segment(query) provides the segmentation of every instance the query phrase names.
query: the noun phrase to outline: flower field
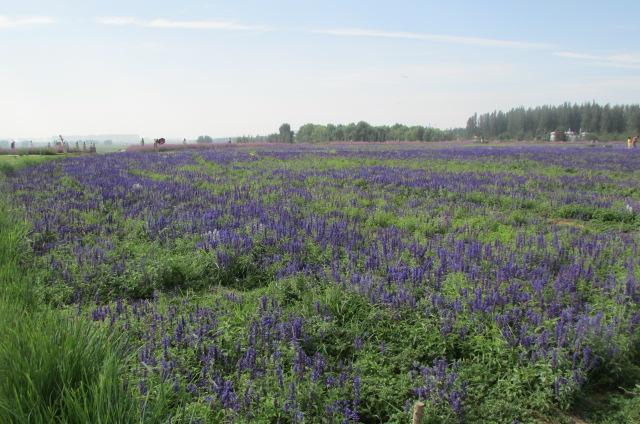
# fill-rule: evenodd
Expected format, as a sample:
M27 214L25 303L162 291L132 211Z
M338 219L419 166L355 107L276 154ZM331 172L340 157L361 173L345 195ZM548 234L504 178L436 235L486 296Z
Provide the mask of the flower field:
M12 172L7 181L14 203L29 223L29 267L39 294L48 304L117 336L123 344L124 379L139 408L140 420L151 422L410 423L413 404L420 399L426 403L424 422L545 422L572 414L585 393L633 389L640 381L640 262L638 254L640 219L640 154L616 147L430 147L419 144L356 144L221 146L191 151L119 153L53 160Z

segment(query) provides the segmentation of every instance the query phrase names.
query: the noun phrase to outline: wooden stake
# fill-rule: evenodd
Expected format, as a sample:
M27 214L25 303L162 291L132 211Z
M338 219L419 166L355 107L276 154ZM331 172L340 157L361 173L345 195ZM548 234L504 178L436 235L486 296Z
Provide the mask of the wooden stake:
M417 401L414 405L413 417L412 424L421 424L423 419L425 404L422 402Z

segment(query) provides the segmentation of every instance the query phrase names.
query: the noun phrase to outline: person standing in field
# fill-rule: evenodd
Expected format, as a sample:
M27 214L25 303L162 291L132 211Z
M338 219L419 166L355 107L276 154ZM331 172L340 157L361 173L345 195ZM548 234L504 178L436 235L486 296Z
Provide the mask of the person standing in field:
M638 140L638 136L637 135L633 137L632 142L632 147L635 148L637 144Z
M627 140L627 146L629 149L632 148L632 139L630 135Z

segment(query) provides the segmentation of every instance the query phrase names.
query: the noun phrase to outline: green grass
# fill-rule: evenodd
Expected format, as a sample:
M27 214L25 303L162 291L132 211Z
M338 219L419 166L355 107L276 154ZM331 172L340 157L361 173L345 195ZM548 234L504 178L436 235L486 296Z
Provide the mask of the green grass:
M4 191L0 192L0 423L120 423L141 421L138 402L134 400L123 378L124 345L121 340L89 322L73 315L70 311L53 309L43 302L31 273L22 266L29 253L25 241L27 225L18 212L10 207ZM13 172L17 167L35 163L47 159L30 157L15 159L0 158L0 185L3 184L4 175Z
M0 309L2 343L0 347L0 421L6 423L47 423L54 422L77 423L116 423L127 422L138 415L138 406L131 396L122 378L123 372L121 361L123 351L120 343L102 329L94 326L90 322L68 316L60 311L46 309L21 311L19 307L2 302Z
M234 352L235 341L244 339L263 295L279 300L286 314L300 315L308 321L310 352L316 348L328 357L352 362L361 374L364 400L360 414L364 422L408 422L409 412L402 410L402 402L413 395L415 362L426 364L443 355L460 365L461 378L472 383L467 418L470 422L486 422L486 416L498 422L511 422L514 415L529 423L572 423L577 416L591 424L640 423L640 395L638 363L613 364L616 369L594 380L601 384L561 399L562 412L551 389L554 373L543 361L532 364L522 363L500 335L496 325L467 315L469 331L466 338L441 336L438 318L404 311L396 312L371 303L362 295L308 278L291 278L275 282L272 270L258 268L263 247L258 245L248 255L235 257L225 270L210 267L213 262L205 253L193 255L192 240L178 240L164 246L143 238L140 222L125 221L122 243L115 252L116 257L147 258L145 271L114 276L109 267L98 270L105 300L120 296L149 297L157 290L163 312L172 305L186 304L221 307L219 327L226 329L218 343L228 352ZM7 194L0 192L0 423L42 422L97 423L140 422L190 422L195 416L209 422L230 421L223 413L180 393L174 395L164 382L151 381L148 399L126 383L139 377L135 342L118 337L119 332L86 319L92 304L84 304L80 316L73 310L52 307L70 302L60 285L43 284L47 258L30 264L29 247L24 243L27 227L19 212L10 208ZM360 198L357 192L349 197L328 178L315 178L318 197L309 203L300 197L299 207L323 214L335 210L360 218L374 230L395 227L422 237L454 231L467 232L486 242L513 243L519 233L547 226L550 220L562 220L563 225L596 231L601 228L637 229L637 220L625 213L590 207L567 206L555 209L542 199L535 201L472 193L464 200L455 193L422 193L442 198L442 209L451 207L451 224L438 220L439 209L422 211L404 204L410 196L403 189L385 188L386 197ZM183 171L202 171L240 186L250 173L273 167L280 168L313 167L312 161L282 162L267 158L254 162L254 169L219 166L198 160ZM447 172L504 171L525 172L533 165L524 161L507 165L459 163L435 163ZM0 157L0 172L11 175L18 167L43 162L44 157ZM444 283L443 294L453 301L461 289L470 287L463 274L451 274ZM377 164L372 161L350 161L338 158L320 162L317 169L337 169ZM439 405L429 405L429 423L456 422L450 410ZM305 247L310 262L332 257L332 251L309 242ZM268 393L259 417L267 422L280 414L272 405L276 395ZM149 171L132 172L161 181L178 177ZM327 307L333 319L325 320L315 311L316 301ZM383 191L357 180L353 185L378 195ZM392 203L408 212L393 214L385 206ZM211 184L211 190L222 194L230 186ZM553 176L561 171L549 167L540 172ZM258 193L269 181L247 188ZM363 339L363 346L357 353L353 341ZM225 295L242 297L242 302L230 302ZM86 216L82 219L100 221L100 216ZM66 178L65 183L74 187L78 182ZM59 260L72 252L60 250ZM333 400L329 393L321 401ZM300 392L314 388L302 386ZM387 354L379 354L383 345Z

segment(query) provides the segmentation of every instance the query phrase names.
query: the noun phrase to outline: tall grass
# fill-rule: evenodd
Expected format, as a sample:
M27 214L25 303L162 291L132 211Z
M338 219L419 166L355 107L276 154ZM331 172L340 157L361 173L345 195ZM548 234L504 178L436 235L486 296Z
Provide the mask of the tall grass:
M54 422L77 423L116 423L136 421L137 406L121 379L120 346L108 338L101 329L92 327L91 323L73 319L56 311L45 309L40 311L20 313L16 307L3 302L0 312L0 319L3 323L0 332L0 421L4 423L45 423Z
M124 344L102 329L73 316L71 312L52 309L40 300L35 282L21 263L28 254L25 238L27 225L9 205L7 193L3 185L4 176L27 161L0 166L0 423L127 423L140 421L138 405L122 378L123 372Z

